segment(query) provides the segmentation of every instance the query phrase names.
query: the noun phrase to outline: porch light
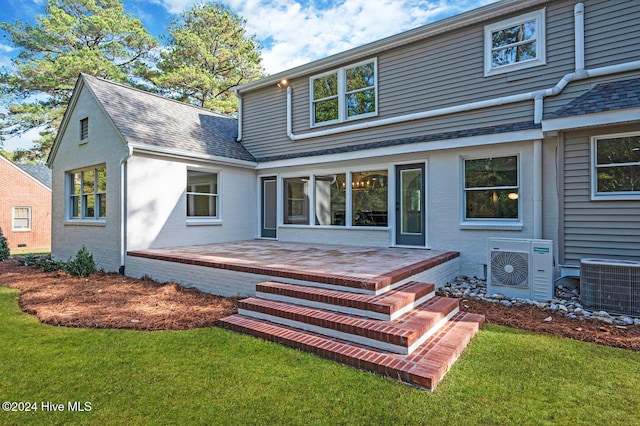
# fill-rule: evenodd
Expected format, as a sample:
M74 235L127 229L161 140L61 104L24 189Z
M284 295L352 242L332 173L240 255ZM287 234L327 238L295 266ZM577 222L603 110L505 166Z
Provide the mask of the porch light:
M288 80L285 79L281 79L277 84L278 87L281 88L286 87L288 84Z
M508 194L508 198L511 200L517 200L519 198L519 194L514 192L512 192Z

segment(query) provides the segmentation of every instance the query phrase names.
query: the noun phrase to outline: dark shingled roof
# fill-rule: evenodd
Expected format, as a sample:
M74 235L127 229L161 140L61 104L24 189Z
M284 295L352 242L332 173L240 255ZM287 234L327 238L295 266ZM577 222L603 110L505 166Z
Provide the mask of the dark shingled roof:
M102 79L82 74L83 79L102 105L127 143L181 151L196 154L216 156L239 160L256 161L242 144L236 141L237 133L237 120L210 111Z
M315 156L360 151L364 150L419 143L444 140L450 140L467 137L479 136L535 129L539 129L542 125L531 122L522 122L511 124L449 132L405 138L374 142L328 149L274 156L258 158L257 162L275 161L289 159Z
M547 118L559 118L617 110L638 107L640 107L640 79L627 80L608 83L602 83L597 85L592 89L558 110Z
M18 167L31 176L42 183L50 189L52 188L52 178L51 171L46 165L38 164L29 164L13 163Z

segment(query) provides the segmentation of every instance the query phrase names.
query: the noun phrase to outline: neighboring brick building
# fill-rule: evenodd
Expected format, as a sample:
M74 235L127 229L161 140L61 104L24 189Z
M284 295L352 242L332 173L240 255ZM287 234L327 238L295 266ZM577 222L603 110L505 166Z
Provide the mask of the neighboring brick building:
M0 156L0 227L7 240L12 253L23 251L49 251L51 246L51 172L45 165L16 164Z

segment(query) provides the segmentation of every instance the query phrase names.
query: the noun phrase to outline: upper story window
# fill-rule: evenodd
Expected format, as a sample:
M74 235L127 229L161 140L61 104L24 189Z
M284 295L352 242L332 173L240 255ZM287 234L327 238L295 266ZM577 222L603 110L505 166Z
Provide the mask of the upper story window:
M598 199L640 199L640 133L621 134L592 137L592 197Z
M89 122L88 118L85 118L80 120L80 141L84 142L88 140L89 126Z
M517 156L470 159L464 159L464 220L470 220L519 219L519 181L518 160Z
M96 167L67 173L69 191L68 204L68 214L70 219L80 219L97 220L106 218L106 168L103 166Z
M219 219L219 204L218 181L218 173L187 171L187 186L186 190L187 198L187 218L200 218Z
M31 207L13 207L13 214L12 231L27 231L31 230Z
M311 126L330 124L375 115L377 111L377 62L376 59L348 66L310 78L311 105Z
M485 76L518 70L546 63L545 46L545 23L544 19L545 9L493 24L485 27Z

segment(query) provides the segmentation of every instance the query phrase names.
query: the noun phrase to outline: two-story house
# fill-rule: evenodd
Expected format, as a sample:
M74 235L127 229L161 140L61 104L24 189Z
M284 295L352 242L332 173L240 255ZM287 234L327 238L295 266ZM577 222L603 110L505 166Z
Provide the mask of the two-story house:
M127 264L127 251L258 238L382 247L407 247L460 251L460 274L483 276L487 263L487 238L498 237L553 240L556 275L578 268L581 257L640 259L640 44L640 4L636 1L505 0L236 87L241 107L236 120L82 74L49 160L53 173L53 257L65 260L85 244L105 270L123 269Z

